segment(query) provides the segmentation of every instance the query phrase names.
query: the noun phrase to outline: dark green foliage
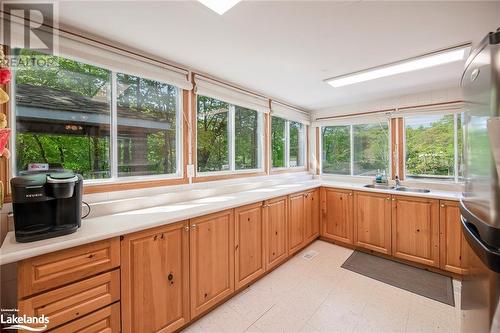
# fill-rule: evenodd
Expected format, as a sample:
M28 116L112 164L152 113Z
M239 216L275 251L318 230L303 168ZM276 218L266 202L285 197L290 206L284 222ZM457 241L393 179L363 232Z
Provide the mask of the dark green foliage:
M272 167L285 167L285 127L286 121L282 118L271 116L271 145L272 163Z
M350 173L350 126L330 126L322 128L322 172L327 173L349 175Z

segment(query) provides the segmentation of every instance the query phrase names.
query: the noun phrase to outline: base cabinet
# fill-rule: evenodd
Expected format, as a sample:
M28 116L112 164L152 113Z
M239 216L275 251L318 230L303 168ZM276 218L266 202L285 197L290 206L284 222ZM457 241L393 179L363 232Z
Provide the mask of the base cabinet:
M391 196L387 194L364 192L354 192L354 245L374 251L389 255L391 254Z
M264 204L264 209L263 214L265 221L266 259L266 269L268 270L283 262L288 256L288 204L288 198L285 196L266 201Z
M319 189L317 189L306 193L304 197L305 203L305 216L304 220L305 222L305 226L304 245L308 244L318 237L320 233L320 193Z
M238 290L256 279L265 272L265 249L264 234L265 230L264 226L263 211L262 205L259 201L259 203L246 206L235 209L235 289Z
M321 188L321 236L328 239L348 244L353 244L353 192L349 190L345 190L326 188Z
M233 209L190 220L190 268L191 316L195 317L203 313L234 292L234 222Z
M289 195L289 236L288 238L289 252L290 255L300 250L304 244L305 238L305 193L300 193L299 194Z
M128 235L124 237L121 243L122 263L122 329L125 333L141 332L145 333L154 332L172 332L186 324L189 320L189 230L187 222L177 224Z
M447 271L459 274L466 274L468 265L468 254L471 250L463 234L460 219L460 212L458 202L452 201L447 201L441 200L440 205L440 268Z
M439 201L431 199L419 198L403 196L393 196L392 207L392 255L395 257L435 267L439 267Z

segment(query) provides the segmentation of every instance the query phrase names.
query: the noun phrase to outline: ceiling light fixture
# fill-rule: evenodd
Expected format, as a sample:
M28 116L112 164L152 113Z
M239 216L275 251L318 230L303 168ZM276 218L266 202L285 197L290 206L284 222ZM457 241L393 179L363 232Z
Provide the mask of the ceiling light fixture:
M385 65L380 66L324 80L333 87L340 87L353 84L404 73L432 67L448 63L464 60L470 50L471 45L468 43L435 52Z
M197 0L201 3L207 7L214 11L220 15L222 15L227 11L237 4L237 3L241 1L242 0Z

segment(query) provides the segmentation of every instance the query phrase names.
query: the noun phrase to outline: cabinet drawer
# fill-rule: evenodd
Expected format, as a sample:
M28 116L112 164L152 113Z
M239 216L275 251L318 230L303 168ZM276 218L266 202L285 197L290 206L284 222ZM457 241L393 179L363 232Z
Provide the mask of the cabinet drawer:
M114 238L98 242L60 251L53 253L32 258L20 262L18 270L19 278L18 277L19 285L18 296L22 298L50 289L56 288L75 281L118 267L120 264L120 246L119 238Z
M104 308L72 322L50 331L50 333L120 333L120 303L118 302L110 306Z
M27 299L19 301L19 312L28 316L39 316L44 315L49 318L48 329L56 327L82 317L94 311L120 300L120 272L118 269L111 272L104 273L100 275L53 290Z

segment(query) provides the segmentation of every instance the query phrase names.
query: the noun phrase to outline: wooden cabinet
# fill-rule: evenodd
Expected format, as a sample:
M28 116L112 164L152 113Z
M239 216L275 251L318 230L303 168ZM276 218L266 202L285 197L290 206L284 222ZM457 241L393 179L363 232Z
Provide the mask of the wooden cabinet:
M190 269L191 315L194 317L199 315L233 293L234 289L234 221L233 210L227 210L225 211L201 217L190 220Z
M97 276L81 281L19 301L19 313L28 316L37 316L44 315L51 318L47 329L51 329L91 313L105 306L112 304L120 299L120 270L114 270L114 271L101 274Z
M287 224L288 208L287 203L288 201L286 196L266 201L264 205L265 232L266 234L265 238L266 242L266 269L271 269L285 260L288 256L288 245Z
M305 217L305 193L297 193L289 196L289 235L288 239L289 253L290 255L300 250L304 243L305 239L304 235L305 223L304 219Z
M405 196L393 196L392 207L392 253L395 257L412 261L430 266L439 267L439 204L438 200Z
M121 243L122 259L122 312L123 332L170 332L179 328L189 321L189 230L187 222L182 222L124 236Z
M354 245L385 254L391 254L391 195L385 194L359 191L354 193Z
M235 286L236 290L240 289L257 278L265 272L265 263L264 220L262 216L262 203L259 203L237 208L235 210Z
M321 188L321 236L332 240L348 244L353 244L353 192L349 190L326 188Z
M118 302L99 310L80 319L75 320L65 325L59 327L50 331L50 333L117 333L121 332L120 327L120 303Z
M305 201L305 219L304 217L305 224L304 245L308 244L318 237L320 233L320 224L319 226L320 218L320 193L318 188L314 190L306 193L304 197Z
M463 234L460 219L460 212L458 202L454 201L449 201L441 200L440 205L440 268L444 270L459 274L466 274L468 255L470 248Z
M102 272L116 268L120 266L120 242L118 237L109 239L64 250L24 260L18 264L18 274L22 277L18 285L18 297L23 298L36 293L62 286L75 281L98 274Z

